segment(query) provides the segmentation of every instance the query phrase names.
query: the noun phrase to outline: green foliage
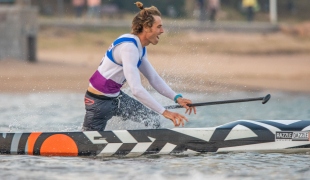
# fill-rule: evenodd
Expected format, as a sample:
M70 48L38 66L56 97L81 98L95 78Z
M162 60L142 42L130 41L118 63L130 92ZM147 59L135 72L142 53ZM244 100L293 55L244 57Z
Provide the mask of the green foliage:
M5 3L15 3L15 0L0 0L0 4Z

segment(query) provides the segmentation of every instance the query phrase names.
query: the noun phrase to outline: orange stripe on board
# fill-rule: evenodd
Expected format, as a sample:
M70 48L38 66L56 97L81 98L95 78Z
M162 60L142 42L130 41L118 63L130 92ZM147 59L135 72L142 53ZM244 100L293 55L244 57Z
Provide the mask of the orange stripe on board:
M36 133L31 133L29 137L28 138L28 153L29 155L33 155L34 145L37 139L42 133L43 132L34 132Z
M47 138L43 143L40 150L40 155L51 156L77 156L78 154L78 148L74 140L68 136L63 134L56 134Z

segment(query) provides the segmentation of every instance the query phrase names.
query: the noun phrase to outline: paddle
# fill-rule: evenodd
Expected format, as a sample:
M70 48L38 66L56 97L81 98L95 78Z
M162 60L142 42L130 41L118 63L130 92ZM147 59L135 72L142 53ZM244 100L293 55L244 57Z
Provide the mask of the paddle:
M207 102L197 103L189 104L187 105L191 107L194 106L196 107L199 106L214 105L221 104L236 103L241 102L258 101L262 101L262 104L264 104L268 102L271 96L270 94L269 94L264 97L253 98L239 99L231 100L219 101ZM168 106L165 106L166 109L172 109L179 108L183 108L183 106L179 105L172 105Z

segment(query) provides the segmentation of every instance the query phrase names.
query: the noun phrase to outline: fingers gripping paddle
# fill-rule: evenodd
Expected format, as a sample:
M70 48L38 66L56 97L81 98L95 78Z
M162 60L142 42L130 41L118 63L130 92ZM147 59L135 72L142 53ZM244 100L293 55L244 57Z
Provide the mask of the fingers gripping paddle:
M222 104L234 103L243 102L258 101L262 101L262 104L264 104L268 102L271 97L271 95L269 94L264 97L254 98L240 99L230 100L220 101L206 102L198 103L188 104L189 108L190 107L196 106L194 107L201 106L213 105ZM183 108L183 106L179 105L172 105L168 106L165 106L166 109L172 109L179 108Z

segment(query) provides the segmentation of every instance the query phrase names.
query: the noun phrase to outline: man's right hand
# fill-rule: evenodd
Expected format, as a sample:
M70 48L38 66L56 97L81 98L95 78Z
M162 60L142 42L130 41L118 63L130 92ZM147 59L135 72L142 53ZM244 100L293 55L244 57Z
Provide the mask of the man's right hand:
M183 121L187 121L188 123L188 119L184 116L180 114L176 113L166 110L165 110L162 115L166 118L171 120L174 124L176 128L177 127L181 125L182 125L183 127L185 122Z

